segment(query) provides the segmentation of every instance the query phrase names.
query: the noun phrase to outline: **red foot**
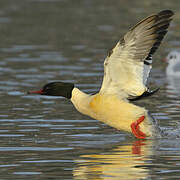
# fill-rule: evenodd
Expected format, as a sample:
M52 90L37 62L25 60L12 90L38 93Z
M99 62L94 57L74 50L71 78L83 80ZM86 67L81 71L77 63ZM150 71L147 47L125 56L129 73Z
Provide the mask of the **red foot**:
M132 132L136 138L141 139L145 139L146 138L146 134L145 134L141 131L140 131L139 127L140 129L139 124L144 121L145 117L146 116L141 116L139 119L131 124L131 128Z
M142 140L137 140L139 141L135 141L132 146L132 154L136 154L141 155L141 150L142 146L146 145L145 144L144 142L146 141Z

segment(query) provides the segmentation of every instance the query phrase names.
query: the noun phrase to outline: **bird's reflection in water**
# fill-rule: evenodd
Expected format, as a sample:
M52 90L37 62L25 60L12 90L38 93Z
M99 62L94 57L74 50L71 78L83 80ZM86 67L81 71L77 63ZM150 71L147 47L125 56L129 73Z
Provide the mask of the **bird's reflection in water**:
M76 165L73 171L74 179L124 179L128 180L132 179L134 180L139 179L143 179L148 177L149 171L145 166L145 165L150 158L152 154L152 143L150 140L146 141L139 141L141 140L130 143L131 144L120 145L113 149L107 152L102 152L98 154L94 154L82 155L79 159L75 161Z

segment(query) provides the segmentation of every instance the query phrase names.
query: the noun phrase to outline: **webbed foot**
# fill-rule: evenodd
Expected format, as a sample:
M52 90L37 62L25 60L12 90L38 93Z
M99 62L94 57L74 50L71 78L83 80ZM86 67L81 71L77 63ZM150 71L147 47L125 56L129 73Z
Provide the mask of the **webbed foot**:
M146 134L141 131L140 130L139 124L144 121L145 117L146 116L141 116L140 118L131 124L131 128L132 132L136 138L141 139L145 139L146 138Z

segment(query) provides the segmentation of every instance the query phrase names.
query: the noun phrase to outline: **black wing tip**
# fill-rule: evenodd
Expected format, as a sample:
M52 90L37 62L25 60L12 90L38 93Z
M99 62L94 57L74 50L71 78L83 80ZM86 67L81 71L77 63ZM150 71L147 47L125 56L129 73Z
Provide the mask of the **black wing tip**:
M157 14L156 15L157 19L156 17L156 23L150 28L155 28L154 33L157 34L156 41L153 45L147 57L145 58L147 59L153 55L156 51L160 45L161 43L161 42L168 31L169 26L171 21L172 21L172 17L174 14L175 13L171 10L163 10L161 11Z
M170 17L174 15L174 12L172 10L166 9L167 10L163 10L158 13L159 16L167 16L168 15Z
M172 17L174 14L174 12L170 10L164 10L162 11L157 14L157 16L156 23L150 28L154 27L158 28L156 29L156 33L160 34L159 35L163 33L163 31L166 31L166 33L169 26L171 21L172 21ZM164 36L166 34L165 32Z

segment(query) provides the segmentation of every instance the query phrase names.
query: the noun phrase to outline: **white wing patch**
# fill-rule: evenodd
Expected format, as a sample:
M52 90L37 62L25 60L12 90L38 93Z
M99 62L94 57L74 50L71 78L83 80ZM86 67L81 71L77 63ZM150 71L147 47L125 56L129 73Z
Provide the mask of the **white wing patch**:
M134 97L142 95L147 89L146 85L148 76L151 69L152 60L151 56L156 50L159 46L163 38L167 31L169 24L172 19L170 18L173 14L173 12L169 10L166 10L156 14L148 17L139 23L135 26L128 32L125 35L110 52L105 60L104 65L104 77L102 85L100 92L102 93L115 94L122 98L127 98L130 96L134 96Z

